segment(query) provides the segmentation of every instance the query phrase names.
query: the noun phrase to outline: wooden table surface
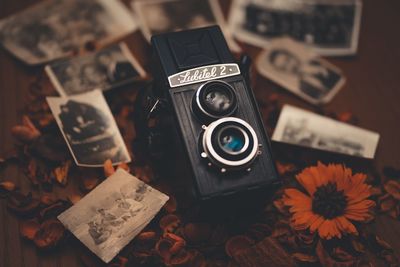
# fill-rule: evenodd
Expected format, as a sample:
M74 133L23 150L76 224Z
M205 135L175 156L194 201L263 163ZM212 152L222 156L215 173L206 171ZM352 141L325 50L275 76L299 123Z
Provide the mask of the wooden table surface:
M350 111L358 118L360 126L380 133L381 137L376 157L373 163L381 171L383 166L389 165L400 168L400 53L400 33L398 27L400 23L400 0L365 0L364 5L358 54L354 57L330 58L329 60L342 69L347 78L347 83L331 103L325 106L326 110L337 112ZM76 254L82 247L78 242L65 244L59 249L50 253L44 253L37 251L33 245L20 238L18 220L8 212L4 201L0 201L0 267L39 266L64 266L68 267L82 266ZM28 100L27 95L29 84L33 81L34 77L42 71L42 67L29 67L18 61L5 51L0 48L0 155L13 147L13 139L10 132L11 127L20 122L22 109ZM395 250L400 257L400 223L384 215L379 215L376 220L375 227L378 232ZM260 77L257 82L256 95L260 98L265 97L272 92L277 92L281 97L282 101L304 108L313 109L310 105L288 93L279 89L273 88ZM140 60L143 65L148 69L150 48L140 33L136 32L125 39L133 52ZM5 17L37 1L31 0L0 0L0 18ZM7 180L15 180L24 190L29 190L29 183L20 170L12 166L0 172L0 181ZM254 57L259 50L247 46L246 51ZM229 0L223 2L225 9Z

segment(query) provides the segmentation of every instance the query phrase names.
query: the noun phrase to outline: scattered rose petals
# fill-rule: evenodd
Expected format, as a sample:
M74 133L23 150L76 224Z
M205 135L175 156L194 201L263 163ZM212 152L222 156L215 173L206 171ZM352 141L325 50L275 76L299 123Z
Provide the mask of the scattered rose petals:
M13 127L11 130L13 136L21 141L26 142L30 142L36 139L41 135L40 131L36 128L28 117L24 115L22 119L22 125L18 125Z
M292 254L292 257L296 260L300 262L310 263L314 263L318 262L318 258L314 255L313 255L302 253L297 252L297 253Z
M51 220L47 220L40 225L40 229L39 230L36 234L34 238L34 242L38 248L43 249L49 249L54 247L60 242L64 235L65 229L61 222L60 222L56 219L49 219Z
M160 219L159 224L160 228L165 232L173 232L179 225L181 221L179 217L173 214L168 214L166 215Z
M70 204L75 204L79 201L80 201L82 197L80 195L76 194L71 194L73 195L68 196L68 200L72 203Z
M17 189L17 187L13 182L9 181L3 181L5 182L0 182L0 191L3 190L9 192L13 191Z
M98 184L99 183L99 179L96 177L90 176L86 176L81 179L81 189L84 191L90 191L95 188Z
M104 162L103 166L105 177L108 177L115 173L115 169L114 169L111 159L108 159Z
M387 192L393 197L398 200L400 200L400 183L394 180L390 180L384 184L384 187Z
M21 236L27 239L32 240L33 240L36 234L39 230L40 228L40 224L35 220L27 220L29 221L24 221L20 223L20 232Z
M238 235L240 236L235 236L231 238L226 242L225 246L225 250L228 256L234 258L237 253L241 251L250 247L255 244L255 242L246 236L242 236Z
M53 172L56 180L59 184L64 186L67 184L69 171L72 161L66 161L62 166L55 168Z
M14 192L9 196L8 200L7 207L12 211L18 215L21 216L31 216L38 210L40 203L39 199L33 198L31 193L25 195L19 192Z

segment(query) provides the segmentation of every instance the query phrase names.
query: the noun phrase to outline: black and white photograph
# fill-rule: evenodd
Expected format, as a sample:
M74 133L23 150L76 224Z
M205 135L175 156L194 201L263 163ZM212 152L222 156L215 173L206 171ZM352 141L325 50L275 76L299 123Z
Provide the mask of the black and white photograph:
M8 50L15 56L24 62L31 65L41 64L78 53L85 45L92 42L99 46L103 46L112 42L132 32L137 29L137 24L129 10L123 3L118 0L46 0L36 4L25 10L0 21L0 40L4 47Z
M130 157L117 125L101 91L97 90L86 93L65 97L47 97L47 101L61 131L68 145L74 159L78 166L95 167L101 167L106 160L110 159L114 165L124 162L130 162Z
M57 217L64 225L69 230L84 244L95 254L108 264L118 253L125 246L152 220L169 198L168 196L151 187L122 169L119 169L72 207Z
M285 105L282 110L278 122L277 126L273 134L272 139L274 141L292 144L327 151L358 157L373 159L379 140L379 134L365 129L347 124L295 107L289 105Z
M234 41L231 33L228 29L222 12L218 2L214 0L140 0L132 2L132 6L139 19L142 32L148 41L150 41L151 36L157 34L203 27L218 24L223 31L231 50L236 51L240 51L240 47Z
M362 0L333 0L299 1L259 0L234 0L231 9L228 22L230 29L234 36L242 41L258 47L267 48L271 39L285 36L289 36L298 41L306 44L310 46L319 54L326 56L351 55L356 54L357 50L361 22Z
M263 51L258 57L256 63L256 68L260 74L312 104L318 105L330 102L343 86L346 80L341 70L320 57L308 47L288 37L274 39L270 44L268 50Z
M61 96L67 96L87 92L98 88L104 91L130 83L136 80L142 79L147 75L135 57L131 53L129 49L125 43L119 43L94 53L85 56L68 59L62 61L58 61L46 66L45 70L54 86Z

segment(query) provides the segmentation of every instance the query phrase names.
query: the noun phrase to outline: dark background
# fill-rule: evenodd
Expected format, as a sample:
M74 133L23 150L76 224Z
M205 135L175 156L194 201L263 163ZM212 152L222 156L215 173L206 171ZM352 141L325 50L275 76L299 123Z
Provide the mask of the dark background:
M359 120L359 126L381 133L381 138L375 159L372 163L380 170L387 165L391 165L400 169L400 125L400 63L400 36L398 28L400 24L400 2L396 0L365 0L364 3L358 53L355 57L329 58L331 62L343 70L347 78L346 84L333 101L323 108L328 111L339 112L351 111ZM42 67L29 67L18 61L4 50L0 48L0 155L13 147L13 139L10 132L11 127L20 122L23 107L28 101L28 86L42 71ZM0 266L66 266L71 267L80 265L77 253L82 247L78 242L65 244L62 248L51 253L41 253L30 243L20 238L18 220L8 212L4 201L0 201ZM379 235L383 237L395 249L397 256L400 256L400 223L384 215L379 215L376 220L375 227ZM279 93L281 101L312 110L315 108L283 90L277 88L259 76L255 88L257 97L263 99L273 92ZM148 71L149 63L150 48L139 31L125 38L132 53L136 56ZM0 0L0 19L39 1L30 0ZM7 180L14 180L24 189L29 190L29 183L21 171L12 166L0 173L0 181ZM260 50L244 45L246 51L254 57ZM230 0L223 0L222 3L226 12ZM62 195L61 191L56 193Z

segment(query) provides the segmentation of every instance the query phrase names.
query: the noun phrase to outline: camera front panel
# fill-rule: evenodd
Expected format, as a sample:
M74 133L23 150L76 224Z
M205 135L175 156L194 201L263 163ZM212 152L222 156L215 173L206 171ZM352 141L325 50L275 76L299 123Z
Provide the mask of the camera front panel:
M276 180L276 175L270 151L269 142L265 134L252 93L247 87L242 76L238 75L215 81L228 85L235 97L230 97L229 89L221 88L226 91L215 97L221 105L211 106L207 112L214 116L202 116L203 111L199 111L196 100L209 81L202 83L198 83L170 89L169 94L172 106L176 116L176 122L188 159L189 159L197 194L200 199L206 199L218 196L233 194L240 191L246 191L266 186ZM217 137L208 139L215 143L210 146L214 148L215 159L206 148L205 139L206 134ZM227 161L218 162L218 155ZM224 166L223 163L232 164L231 168ZM212 133L208 134L207 130L211 131L212 126ZM233 106L228 105L233 102ZM227 105L224 101L229 102Z

